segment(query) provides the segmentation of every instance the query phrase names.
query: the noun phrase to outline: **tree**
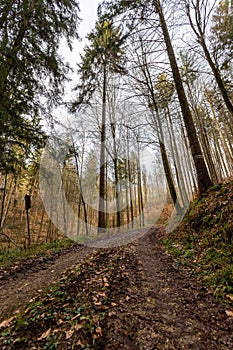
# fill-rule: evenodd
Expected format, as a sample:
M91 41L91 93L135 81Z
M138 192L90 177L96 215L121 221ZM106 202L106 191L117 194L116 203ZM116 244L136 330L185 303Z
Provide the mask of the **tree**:
M157 15L159 20L159 26L162 32L165 45L171 68L176 89L181 109L184 122L188 137L192 155L194 161L197 177L199 193L201 194L207 190L212 185L201 149L192 116L187 99L179 70L167 25L164 15L162 6L160 0L146 1L146 2L142 0L137 2L132 1L126 2L122 0L118 0L110 3L109 5L104 2L104 4L107 10L103 17L105 18L110 17L110 18L126 12L130 10L133 12L137 11L141 11L141 16L139 16L139 20L146 21L144 13L149 6L153 5L154 11Z
M206 59L212 71L221 94L226 106L230 113L231 118L233 121L233 104L231 100L220 71L218 64L215 63L213 57L211 57L211 53L207 45L206 39L206 35L208 19L209 14L207 9L208 1L190 0L185 0L186 11L189 21L191 27L193 31L197 38L198 42L201 46L203 50ZM192 10L194 10L194 16L195 20L193 20L191 13Z
M90 45L85 48L85 54L82 58L79 71L81 74L81 84L76 87L80 91L78 100L73 105L73 110L77 109L81 105L86 102L87 103L95 90L101 83L102 97L102 111L100 133L100 168L99 191L99 211L98 228L99 232L106 228L105 205L105 201L106 187L105 183L106 161L105 151L106 143L106 113L107 89L108 73L123 73L124 69L122 65L123 53L122 47L125 39L122 35L119 27L115 28L114 27L111 21L99 21L94 29L88 37Z
M186 129L194 162L197 173L197 177L199 193L201 194L207 190L212 184L204 159L196 131L192 116L187 99L184 88L182 80L177 63L177 62L167 26L160 1L154 0L153 3L157 12L159 16L160 24L166 46L167 52L171 67L174 80L179 101Z
M231 64L231 61L233 57L233 44L232 40L233 34L233 2L230 0L221 0L219 3L217 8L213 16L212 26L211 27L211 31L213 35L212 39L213 43L213 53L217 61L221 60L221 67L224 69L228 69Z
M59 102L63 89L62 83L67 79L68 66L58 54L60 38L65 37L71 49L71 40L77 37L78 14L79 8L76 0L62 1L58 0L51 1L19 0L1 1L0 30L0 118L1 125L0 138L0 154L10 153L11 157L0 161L2 167L9 163L14 155L14 146L16 145L25 151L27 145L40 146L43 135L40 124L42 112L46 114L45 107L45 100L49 107Z

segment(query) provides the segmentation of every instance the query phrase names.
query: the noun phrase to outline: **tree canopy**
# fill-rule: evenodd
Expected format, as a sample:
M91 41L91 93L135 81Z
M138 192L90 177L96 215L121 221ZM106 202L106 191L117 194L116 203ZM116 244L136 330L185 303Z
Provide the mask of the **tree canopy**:
M50 107L59 103L63 89L63 84L66 79L69 67L59 55L58 50L61 39L65 37L71 49L72 39L77 38L77 27L79 23L78 13L79 9L77 1L73 0L62 1L58 0L51 1L19 0L1 0L0 5L0 108L0 120L1 124L0 137L0 151L2 155L8 153L13 154L15 145L25 151L25 145L31 144L35 147L41 144L43 134L40 129L40 119L49 113L45 106ZM4 168L11 160L11 156L0 159L0 166Z

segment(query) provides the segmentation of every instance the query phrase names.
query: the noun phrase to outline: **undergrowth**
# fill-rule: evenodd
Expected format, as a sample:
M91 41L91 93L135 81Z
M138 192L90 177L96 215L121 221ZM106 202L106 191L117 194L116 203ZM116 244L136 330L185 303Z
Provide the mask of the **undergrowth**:
M47 290L42 296L38 296L27 305L24 308L20 313L4 321L0 325L0 348L3 350L48 349L52 350L77 349L84 349L89 350L93 349L97 341L102 337L104 330L102 327L103 321L108 315L110 308L115 306L110 297L110 290L113 279L125 268L124 263L125 259L129 260L129 256L121 250L116 248L107 251L102 250L88 257L54 285Z
M195 200L191 205L188 212L181 223L176 230L171 233L163 241L170 253L182 264L190 267L198 278L206 287L210 288L217 299L229 304L233 305L233 204L233 181L226 184L220 184L211 188L203 197Z
M65 238L61 240L56 240L51 242L33 245L32 245L26 249L18 248L11 249L7 250L0 250L0 267L8 267L20 261L41 256L45 256L50 254L51 253L56 252L54 253L59 253L64 249L68 248L74 244L74 241L71 240L67 238Z

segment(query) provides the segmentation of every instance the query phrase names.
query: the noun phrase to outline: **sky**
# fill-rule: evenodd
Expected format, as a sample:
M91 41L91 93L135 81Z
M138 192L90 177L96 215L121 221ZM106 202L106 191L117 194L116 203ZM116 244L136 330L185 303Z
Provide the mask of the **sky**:
M82 50L86 42L85 38L88 33L90 33L94 26L97 19L97 10L98 4L100 4L102 0L79 0L79 4L80 10L79 16L82 20L80 24L78 29L78 33L82 41L73 43L73 49L71 53L65 42L62 42L60 49L60 53L71 65L74 70L76 70L76 65L79 58L80 53L82 53Z
M80 54L82 54L83 48L87 43L86 36L94 29L95 23L97 20L97 11L98 5L103 1L99 0L79 0L79 8L80 6L79 18L82 20L78 28L78 34L81 40L74 40L72 46L73 48L71 52L64 38L62 41L61 40L59 51L60 56L64 58L64 61L69 63L73 70L69 76L72 80L66 83L65 94L65 100L71 100L73 95L72 90L74 88L77 77L77 64L80 58ZM64 110L62 108L62 112L58 114L64 114Z

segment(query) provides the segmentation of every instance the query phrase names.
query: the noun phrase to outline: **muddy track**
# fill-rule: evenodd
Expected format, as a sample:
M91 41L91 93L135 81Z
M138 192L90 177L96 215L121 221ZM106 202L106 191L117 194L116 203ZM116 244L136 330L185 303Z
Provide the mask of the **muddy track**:
M115 261L120 261L114 270L111 280L109 295L110 308L108 316L103 321L102 327L103 335L91 349L102 350L155 350L159 349L180 350L227 350L233 349L233 318L227 316L223 305L216 302L212 294L197 282L187 269L178 266L171 256L167 254L159 239L162 234L162 228L151 228L144 236L133 241L122 249L114 248L105 250L111 260L112 254L116 255ZM43 290L59 278L70 268L88 255L93 253L93 248L78 245L63 252L62 255L43 261L39 259L33 260L23 267L19 268L1 282L0 292L1 320L11 315L19 306L24 304L34 296L38 294L38 290ZM65 342L66 346L61 348L71 350L69 344Z
M228 317L223 306L215 301L213 295L196 281L190 274L188 270L184 270L167 254L157 238L158 230L152 229L146 236L140 239L129 247L129 255L131 259L125 264L124 277L118 276L112 286L112 300L117 305L105 326L106 330L105 336L98 349L110 350L114 349L135 350L175 349L194 350L227 350L233 349L233 318Z
M75 245L62 251L60 254L53 253L46 257L40 257L22 262L10 268L0 270L0 322L10 316L31 299L43 291L75 265L81 261L81 259L92 253L94 249L83 245L75 244Z

